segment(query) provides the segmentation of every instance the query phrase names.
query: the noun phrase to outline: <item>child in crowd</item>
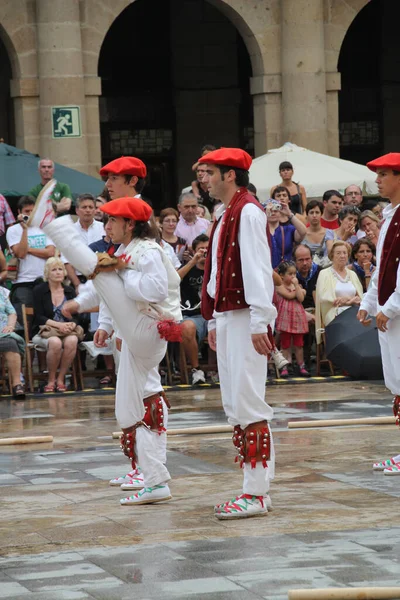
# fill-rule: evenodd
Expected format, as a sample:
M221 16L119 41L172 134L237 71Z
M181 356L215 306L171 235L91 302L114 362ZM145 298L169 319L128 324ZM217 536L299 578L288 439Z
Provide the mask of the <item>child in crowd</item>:
M293 262L284 261L278 266L277 271L282 279L282 285L276 287L278 316L275 324L276 330L280 332L281 349L284 356L291 364L292 358L292 345L294 351L299 370L299 375L308 377L309 373L305 367L303 354L304 334L308 332L308 324L305 310L302 304L305 296L306 292L300 285L296 276L296 268ZM289 374L286 365L281 371L281 377L286 378Z

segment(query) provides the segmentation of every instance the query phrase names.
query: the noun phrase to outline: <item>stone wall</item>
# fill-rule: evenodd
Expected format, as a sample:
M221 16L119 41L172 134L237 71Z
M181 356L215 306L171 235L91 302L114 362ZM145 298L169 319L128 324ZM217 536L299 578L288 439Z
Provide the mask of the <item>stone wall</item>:
M16 145L43 155L51 155L54 159L94 175L101 164L98 98L101 94L101 82L98 76L98 59L103 40L112 23L131 2L124 0L0 0L0 35L7 49L12 68L11 95L14 100ZM227 16L242 37L249 53L253 72L251 87L254 104L255 148L257 156L287 140L338 155L338 104L337 95L340 85L337 63L341 45L350 24L369 0L258 0L254 2L239 0L208 0L213 7ZM53 140L50 130L50 107L61 103L81 106L83 138L64 140ZM179 153L193 152L192 148L180 143L183 130L194 122L187 111L180 116L177 128ZM220 97L219 106L230 112L232 118L236 118L234 93L230 102ZM194 104L201 99L195 93L192 99L176 96L177 107ZM178 83L188 76L178 60L175 65L175 76ZM221 131L232 145L238 139L235 132ZM211 92L206 101L212 113L213 97ZM223 121L215 114L216 129ZM208 120L203 118L200 127L208 127ZM174 0L178 12L181 2Z

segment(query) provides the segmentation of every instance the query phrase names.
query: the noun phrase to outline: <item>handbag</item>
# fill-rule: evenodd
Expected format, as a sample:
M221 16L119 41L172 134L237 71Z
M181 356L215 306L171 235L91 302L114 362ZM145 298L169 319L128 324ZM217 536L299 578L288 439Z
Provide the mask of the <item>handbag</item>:
M40 325L39 328L39 333L40 337L44 339L48 339L51 337L58 337L61 339L70 335L76 335L79 341L83 341L84 337L84 330L80 325L76 325L75 329L70 332L61 332L57 327L49 325Z

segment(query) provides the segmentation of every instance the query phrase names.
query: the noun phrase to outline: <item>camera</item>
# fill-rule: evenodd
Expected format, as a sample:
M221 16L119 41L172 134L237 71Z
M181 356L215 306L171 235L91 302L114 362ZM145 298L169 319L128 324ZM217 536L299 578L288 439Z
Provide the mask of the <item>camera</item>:
M203 256L203 258L206 258L207 256L207 250L205 250Z
M28 216L30 215L22 215L22 220L26 223L28 222L30 217Z

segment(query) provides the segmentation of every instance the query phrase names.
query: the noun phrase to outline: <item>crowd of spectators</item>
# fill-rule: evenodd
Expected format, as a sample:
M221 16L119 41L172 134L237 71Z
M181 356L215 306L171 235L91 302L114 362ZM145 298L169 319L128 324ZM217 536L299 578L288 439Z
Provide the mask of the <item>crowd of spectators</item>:
M275 301L278 311L275 327L276 343L283 353L277 359L282 378L290 375L294 355L299 376L309 376L310 355L304 355L303 346L309 348L314 336L318 344L325 326L346 308L359 303L368 286L375 267L375 255L383 208L382 202L363 198L361 189L356 185L349 185L342 196L339 190L327 190L320 199L307 200L306 189L293 180L294 168L287 160L279 166L280 182L271 188L271 198L261 203L266 212L271 242L271 259L275 273ZM44 391L66 391L66 376L78 350L82 327L85 340L90 340L98 325L96 312L80 316L78 320L69 320L62 316L63 303L75 297L86 278L60 256L52 241L41 230L30 226L27 222L41 189L54 175L54 164L49 158L39 161L40 183L18 201L16 221L5 199L0 196L0 235L5 233L8 256L18 260L18 268L12 277L11 260L7 269L5 256L0 250L0 313L2 332L0 339L0 352L5 356L10 370L14 394L17 398L24 394L21 366L23 351L21 306L34 306L33 342L38 350L39 368L49 375ZM208 378L198 361L207 337L207 324L201 315L200 301L205 261L211 228L219 202L209 196L206 166L197 164L192 166L196 178L182 192L175 207L164 208L156 218L159 231L159 242L171 259L181 278L181 301L183 316L183 348L190 366L192 384L204 383ZM53 193L53 202L57 215L76 214L75 226L82 240L95 251L106 252L116 250L107 234L107 217L99 208L110 199L106 188L97 198L83 192L73 203L70 187L59 181ZM113 369L113 358L107 355L104 359L107 368ZM250 183L249 191L258 201L256 188ZM45 328L54 332L48 336L43 333ZM214 147L207 146L202 149L203 154ZM107 376L101 383L111 383Z

